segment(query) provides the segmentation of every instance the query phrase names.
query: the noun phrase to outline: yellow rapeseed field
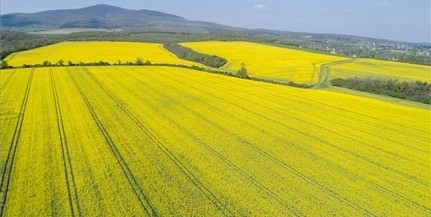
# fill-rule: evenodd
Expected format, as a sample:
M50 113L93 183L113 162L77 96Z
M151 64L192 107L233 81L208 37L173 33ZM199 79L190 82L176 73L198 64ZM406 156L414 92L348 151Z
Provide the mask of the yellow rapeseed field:
M377 60L373 59L364 59L354 59L350 61L345 62L342 64L335 64L334 66L330 66L331 70L330 74L331 78L336 78L371 77L383 79L397 79L401 81L420 81L431 82L431 66L427 66L414 64L402 63L390 61Z
M152 63L164 63L190 65L200 65L197 63L180 59L165 49L164 49L162 44L152 43L124 42L63 42L52 45L15 53L9 56L5 59L10 66L19 67L23 66L25 64L30 65L41 64L45 61L48 61L55 65L59 60L63 60L65 66L70 61L75 64L80 62L87 63L91 63L101 61L109 62L111 64L122 62L123 63L127 62L127 61L135 63L138 58L142 59L144 62L148 60Z
M195 42L181 43L182 45L203 53L220 56L228 60L227 65L223 68L233 71L240 69L242 63L246 64L248 74L254 77L258 77L276 80L291 81L298 83L306 83L313 84L318 82L319 78L319 72L321 64L346 59L341 57L315 53L292 49L272 46L255 43L236 41L232 42L208 41L206 42Z
M430 143L430 108L413 104L403 104L326 90L299 89L172 67L109 66L105 67L64 67L0 70L1 109L0 172L1 177L0 216L247 216L427 216L431 214L429 147Z

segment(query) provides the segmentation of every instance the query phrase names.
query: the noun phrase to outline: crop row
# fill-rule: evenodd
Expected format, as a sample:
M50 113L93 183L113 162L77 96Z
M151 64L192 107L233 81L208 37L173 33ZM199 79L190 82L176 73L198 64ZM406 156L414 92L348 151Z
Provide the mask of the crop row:
M209 215L213 216L268 215L274 216L331 215L337 214L350 216L411 215L425 216L430 214L429 173L429 110L420 108L324 90L309 90L292 88L233 78L180 68L111 66L107 67L66 67L1 70L2 123L1 148L1 216L56 215L70 216L125 215Z

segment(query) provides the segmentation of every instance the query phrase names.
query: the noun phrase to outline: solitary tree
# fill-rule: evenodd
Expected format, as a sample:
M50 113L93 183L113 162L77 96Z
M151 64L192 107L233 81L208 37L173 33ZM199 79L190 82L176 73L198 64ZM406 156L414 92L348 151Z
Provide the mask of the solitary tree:
M241 68L238 70L236 75L238 76L236 77L243 78L249 78L247 71L246 65L245 63L241 63Z

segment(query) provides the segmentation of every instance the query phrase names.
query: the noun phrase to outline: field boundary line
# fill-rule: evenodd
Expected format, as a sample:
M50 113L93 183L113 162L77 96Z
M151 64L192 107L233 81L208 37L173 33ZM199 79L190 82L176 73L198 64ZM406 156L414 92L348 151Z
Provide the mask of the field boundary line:
M152 204L149 197L143 191L139 186L139 184L116 146L105 127L103 125L101 121L94 110L94 109L89 100L75 78L72 71L68 70L68 73L79 92L91 114L98 127L102 134L105 139L106 143L109 147L114 156L115 157L134 192L145 211L149 216L158 216L157 210Z
M0 216L4 216L5 212L7 199L11 177L13 170L15 156L20 138L22 128L25 116L25 113L30 92L32 82L35 69L32 69L30 73L21 106L17 122L11 143L11 145L7 157L0 185Z
M178 160L172 152L167 148L137 119L135 115L134 116L114 94L105 87L103 85L91 72L91 71L86 68L84 69L88 74L99 86L101 88L114 100L124 113L126 113L140 129L143 132L153 141L156 145L180 170L189 180L197 188L220 210L225 210L229 216L233 216L232 212L222 203L218 200L216 196L195 177L191 171Z
M56 112L58 133L59 134L62 152L63 163L66 180L66 184L68 193L69 203L71 211L72 216L81 216L82 213L77 192L74 174L71 159L66 133L64 127L63 119L58 95L56 87L55 79L54 79L52 70L50 67L50 74L52 89L53 94L54 98Z

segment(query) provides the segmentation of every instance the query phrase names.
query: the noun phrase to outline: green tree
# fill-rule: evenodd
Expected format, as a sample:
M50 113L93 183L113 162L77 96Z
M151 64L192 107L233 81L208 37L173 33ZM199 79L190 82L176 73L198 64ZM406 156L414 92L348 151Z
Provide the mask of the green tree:
M246 64L245 63L241 63L241 67L237 72L236 76L240 78L249 78L248 73L246 66Z
M44 66L51 66L51 62L50 62L46 60L41 64Z
M143 59L141 58L137 58L136 60L136 64L139 65L143 65Z
M12 67L8 65L7 61L3 60L0 60L0 69L5 69L10 68Z
M64 60L60 59L56 64L56 65L63 66L64 66Z

